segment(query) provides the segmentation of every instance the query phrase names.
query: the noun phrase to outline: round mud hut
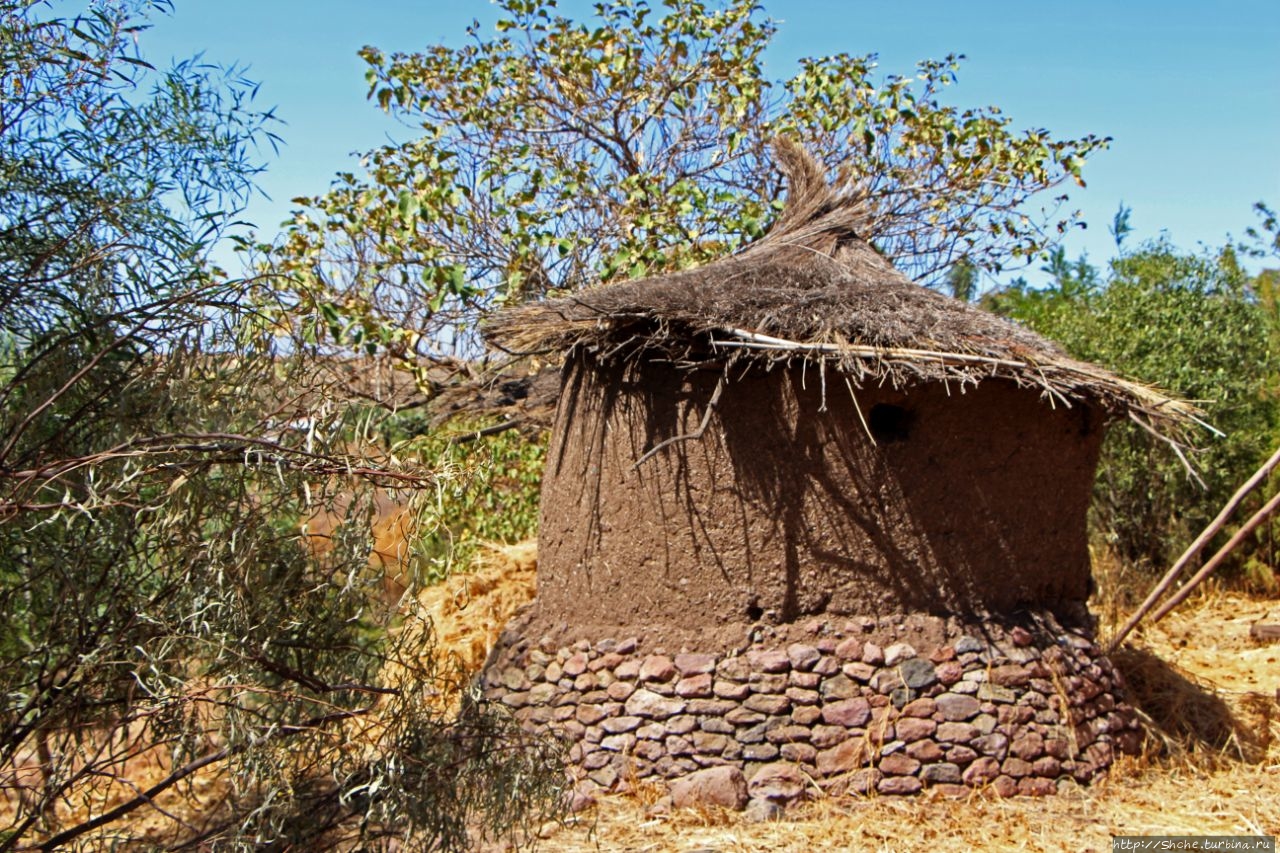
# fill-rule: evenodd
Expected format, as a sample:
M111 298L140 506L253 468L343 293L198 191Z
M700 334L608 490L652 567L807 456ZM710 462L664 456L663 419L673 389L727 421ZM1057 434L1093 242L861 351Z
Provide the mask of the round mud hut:
M492 342L510 352L563 354L562 387L543 481L537 598L508 628L485 669L485 691L529 726L569 738L573 764L600 787L658 774L687 787L706 777L735 798L787 799L804 791L806 776L831 790L910 794L927 787L1046 795L1068 781L1087 782L1138 741L1138 732L1112 666L1095 645L1086 604L1092 585L1085 521L1099 449L1108 421L1127 416L1167 434L1192 415L1186 406L1095 366L1071 359L1052 343L1014 324L910 282L858 236L869 214L857 195L835 191L803 150L781 143L777 152L789 179L788 206L770 233L743 251L695 269L609 286L504 312L487 330Z

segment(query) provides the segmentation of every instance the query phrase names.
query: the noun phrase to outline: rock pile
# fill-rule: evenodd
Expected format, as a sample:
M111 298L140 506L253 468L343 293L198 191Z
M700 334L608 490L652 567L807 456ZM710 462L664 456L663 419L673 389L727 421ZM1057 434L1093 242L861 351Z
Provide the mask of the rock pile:
M851 792L909 796L929 787L954 794L986 785L1001 795L1048 795L1064 780L1088 782L1110 765L1116 752L1137 751L1141 737L1132 709L1119 700L1121 685L1112 665L1084 631L1063 630L1047 613L1017 625L941 623L943 641L925 649L884 634L873 620L813 624L804 640L778 645L771 629L753 627L749 644L720 654L646 649L641 638L583 640L561 648L549 636L537 641L506 634L482 676L486 699L509 708L525 727L569 739L571 763L594 785L611 790L627 779L690 777L708 768L736 768L754 800L786 803L816 784L831 793ZM745 804L745 787L721 779L736 801Z

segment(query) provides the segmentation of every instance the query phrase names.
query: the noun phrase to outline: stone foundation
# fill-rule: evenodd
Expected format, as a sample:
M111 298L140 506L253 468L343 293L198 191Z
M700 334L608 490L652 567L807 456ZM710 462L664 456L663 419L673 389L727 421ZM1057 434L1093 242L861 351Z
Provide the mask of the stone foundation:
M1120 678L1085 629L1065 629L1048 613L998 622L912 617L913 625L869 618L813 622L805 626L744 626L745 641L737 648L715 654L647 647L642 636L577 642L565 646L551 637L521 637L519 619L503 635L481 678L486 699L507 707L528 728L568 739L570 761L580 775L604 789L652 777L672 780L709 767L735 766L750 780L763 768L791 765L831 793L915 794L928 787L954 794L985 786L1002 795L1048 795L1064 783L1087 783L1106 770L1118 752L1136 752L1142 739L1132 708L1122 702Z

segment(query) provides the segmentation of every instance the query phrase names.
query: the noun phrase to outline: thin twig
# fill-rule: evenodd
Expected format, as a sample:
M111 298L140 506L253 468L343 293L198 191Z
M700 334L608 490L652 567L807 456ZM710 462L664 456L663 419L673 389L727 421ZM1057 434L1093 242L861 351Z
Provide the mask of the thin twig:
M677 442L701 438L708 426L713 412L719 400L725 384L725 378L723 374L719 379L707 406L706 410L698 428L694 432L671 437L656 445L640 457L632 467L632 471L638 469L643 463L666 447Z
M51 851L93 830L117 820L140 807L151 803L154 798L187 777L203 768L249 748L250 743L235 748L225 747L188 763L132 799L111 810L70 828L42 842L34 848L22 848ZM297 726L284 726L271 733L265 740L275 740L322 726L326 724L367 714L370 708L363 708L320 716Z
M483 428L472 432L451 437L448 442L451 445L457 445L474 441L481 438L501 433L517 427L524 423L520 418Z
M877 446L877 443L864 416L856 397L852 383L849 378L845 375L845 382L850 394L852 402L861 424L872 446Z

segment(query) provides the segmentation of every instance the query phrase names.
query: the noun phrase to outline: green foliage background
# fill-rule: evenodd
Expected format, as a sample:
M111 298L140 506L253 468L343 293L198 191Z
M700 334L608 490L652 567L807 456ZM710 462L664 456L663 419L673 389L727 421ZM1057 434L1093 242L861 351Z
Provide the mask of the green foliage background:
M1196 254L1181 251L1163 241L1122 253L1108 264L1105 274L1082 258L1069 263L1060 252L1049 259L1052 286L1036 290L1021 282L983 297L987 307L1016 319L1062 344L1069 352L1197 403L1220 435L1203 432L1186 436L1199 449L1190 455L1194 477L1167 447L1133 424L1123 423L1113 427L1102 452L1093 511L1094 529L1120 557L1147 570L1164 569L1211 519L1234 490L1269 456L1276 442L1277 400L1275 393L1280 354L1276 346L1276 317L1260 287L1264 279L1245 273L1232 246Z

